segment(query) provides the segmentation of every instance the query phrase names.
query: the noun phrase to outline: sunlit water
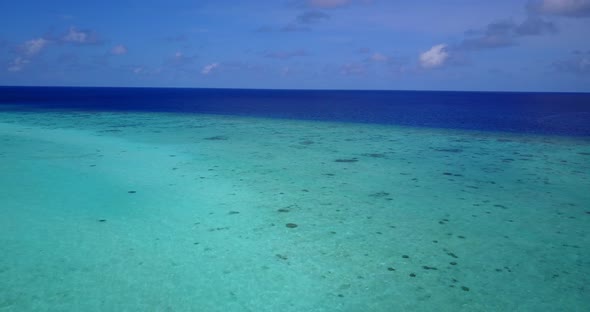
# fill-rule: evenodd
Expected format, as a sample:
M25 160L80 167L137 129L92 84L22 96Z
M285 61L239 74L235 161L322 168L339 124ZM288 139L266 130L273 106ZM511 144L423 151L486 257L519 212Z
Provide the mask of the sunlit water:
M31 112L0 112L0 311L588 311L590 275L590 141L584 138L431 129L383 125L163 113L133 113Z

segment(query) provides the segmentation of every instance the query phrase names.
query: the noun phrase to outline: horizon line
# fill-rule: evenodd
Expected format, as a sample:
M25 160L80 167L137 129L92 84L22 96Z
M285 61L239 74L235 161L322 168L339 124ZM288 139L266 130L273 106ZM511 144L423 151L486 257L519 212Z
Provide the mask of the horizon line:
M81 88L104 89L172 89L195 90L218 90L269 91L325 91L332 92L336 91L341 92L435 92L480 93L549 93L572 94L590 94L590 92L578 91L513 91L499 90L495 91L487 90L448 90L422 89L320 89L286 88L245 88L223 87L180 87L168 86L164 87L142 86L62 86L40 85L36 86L28 85L0 85L0 88Z

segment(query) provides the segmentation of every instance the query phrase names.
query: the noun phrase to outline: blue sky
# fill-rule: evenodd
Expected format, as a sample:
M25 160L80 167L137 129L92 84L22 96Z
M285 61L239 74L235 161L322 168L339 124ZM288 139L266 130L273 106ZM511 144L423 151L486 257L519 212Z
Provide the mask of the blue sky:
M590 91L590 0L504 0L488 1L466 0L422 0L408 1L362 0L160 1L112 0L94 1L52 1L4 0L0 4L0 85L105 86L334 89L541 91Z

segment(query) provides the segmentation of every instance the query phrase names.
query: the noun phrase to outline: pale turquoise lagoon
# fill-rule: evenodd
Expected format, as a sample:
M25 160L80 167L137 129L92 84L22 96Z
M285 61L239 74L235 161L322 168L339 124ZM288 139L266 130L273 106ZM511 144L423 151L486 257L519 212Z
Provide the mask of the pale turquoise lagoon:
M590 311L590 139L346 123L268 119L230 116L145 113L0 112L0 311L549 311Z

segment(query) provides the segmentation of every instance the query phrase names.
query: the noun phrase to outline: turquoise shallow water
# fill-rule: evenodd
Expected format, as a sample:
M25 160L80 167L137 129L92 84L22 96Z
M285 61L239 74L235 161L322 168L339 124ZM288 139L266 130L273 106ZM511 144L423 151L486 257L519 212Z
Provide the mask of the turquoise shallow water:
M590 311L590 226L590 143L587 139L375 125L220 116L153 113L68 113L2 112L0 120L0 311L493 311Z

